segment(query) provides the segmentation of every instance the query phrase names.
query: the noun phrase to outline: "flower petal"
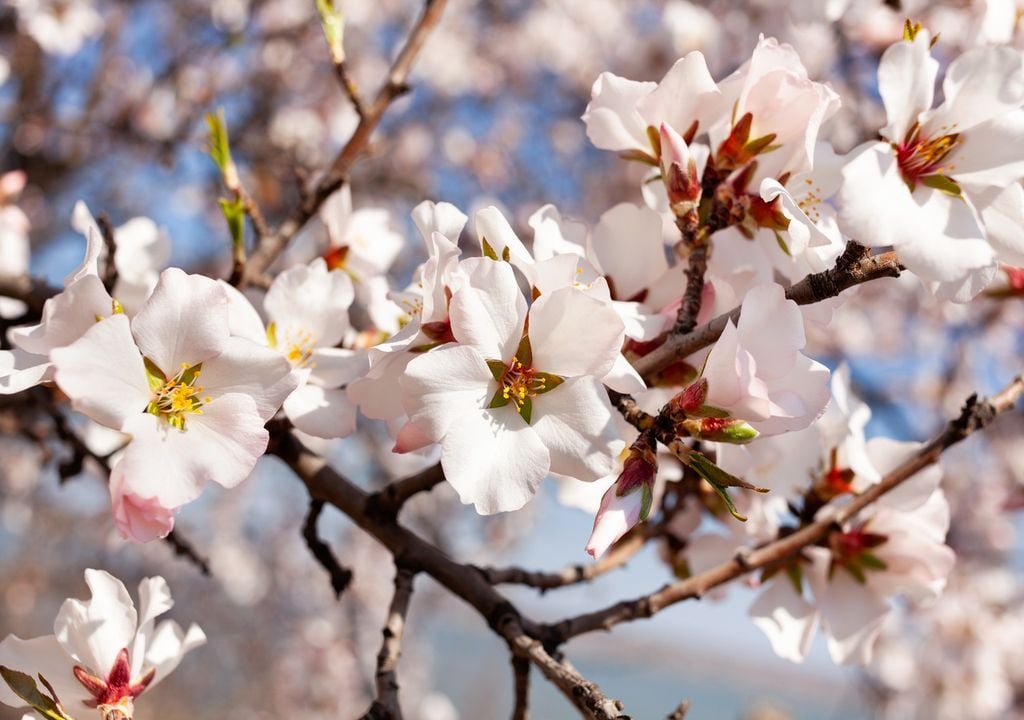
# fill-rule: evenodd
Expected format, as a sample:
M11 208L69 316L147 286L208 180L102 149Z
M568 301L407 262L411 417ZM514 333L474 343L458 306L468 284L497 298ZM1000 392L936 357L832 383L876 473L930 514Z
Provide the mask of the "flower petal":
M308 383L292 392L284 402L283 408L287 416L299 430L315 437L326 438L340 438L349 436L356 429L356 406L350 401L346 392L340 389L328 389Z
M602 377L610 371L620 353L624 337L624 325L614 309L574 288L565 288L540 296L529 310L529 335L533 356L533 366L538 370L568 377L586 375Z
M0 644L0 665L35 677L40 674L50 683L62 704L68 712L85 717L87 713L96 711L87 704L93 698L73 675L74 662L54 635L24 640L9 634ZM0 681L0 703L17 708L25 707L25 702L14 693L5 682ZM36 720L35 713L24 716Z
M534 398L531 425L549 453L551 472L586 481L596 480L613 472L615 457L622 445L607 394L600 381L592 377L571 378L552 390Z
M780 572L751 605L749 612L755 626L762 630L768 638L772 648L779 657L798 663L805 659L819 622L819 612L802 595L798 594L787 576Z
M504 262L497 262L484 258L474 258L461 263L467 277L466 284L453 294L449 307L452 333L461 344L474 348L486 359L510 361L521 339L527 310L526 301L519 289L511 266Z
M892 45L883 53L878 70L878 87L886 112L888 123L879 133L893 142L902 142L913 124L918 121L918 116L931 108L939 63L930 54L930 39L927 33L921 32L914 41L901 41Z
M122 582L105 571L90 569L85 571L85 579L91 591L91 599L86 602L75 599L65 600L54 623L54 630L58 641L70 655L77 658L92 673L105 679L113 666L121 650L131 648L137 627L137 614L130 596Z
M605 71L599 75L592 87L591 98L582 117L588 137L596 148L617 151L640 150L646 152L652 152L646 133L647 124L637 109L637 103L658 86L652 82L639 82L626 79Z
M471 346L448 345L417 356L408 365L400 381L405 411L416 426L435 442L440 441L455 423L461 423L463 417L475 414L486 407L496 388L496 383L483 357Z

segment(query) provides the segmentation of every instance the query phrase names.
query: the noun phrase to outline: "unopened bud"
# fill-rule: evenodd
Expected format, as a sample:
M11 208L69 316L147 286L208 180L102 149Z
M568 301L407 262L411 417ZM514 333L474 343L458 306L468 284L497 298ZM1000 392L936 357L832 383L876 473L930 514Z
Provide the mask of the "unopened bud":
M646 520L650 513L653 502L653 493L657 467L656 445L653 435L649 433L642 433L629 449L621 472L615 483L605 492L595 519L594 526L586 550L595 559L600 557L617 541L638 523Z
M733 418L704 417L684 420L679 426L690 436L698 439L735 444L742 444L752 441L760 433L744 420Z
M671 209L678 216L696 208L701 198L701 184L697 174L696 164L684 139L673 129L662 122L659 132L662 176Z
M703 377L698 379L672 398L669 403L673 409L685 415L692 416L700 414L700 409L704 406L708 392L708 381Z

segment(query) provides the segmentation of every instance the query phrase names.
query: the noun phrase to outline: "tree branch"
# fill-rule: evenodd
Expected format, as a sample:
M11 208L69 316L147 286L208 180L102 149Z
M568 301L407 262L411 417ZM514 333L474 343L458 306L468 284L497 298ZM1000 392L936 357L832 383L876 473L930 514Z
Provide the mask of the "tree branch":
M514 705L512 715L512 720L528 720L529 714L530 670L530 664L528 659L519 656L513 655L511 662L513 671L514 687Z
M401 645L404 627L412 595L415 572L398 565L394 582L394 594L383 631L383 642L377 658L376 682L377 698L363 717L363 720L402 720L402 713L398 696L399 686L397 680L397 663L401 653Z
M338 562L330 548L319 536L317 530L317 523L324 506L324 501L315 499L311 499L308 513L303 526L302 533L308 548L315 559L327 572L330 578L331 585L337 598L339 598L351 582L352 572Z
M409 90L407 79L414 61L430 33L438 23L447 0L425 0L424 9L402 49L392 65L387 80L377 93L370 105L366 107L353 134L316 185L302 200L275 232L265 236L249 259L241 282L243 286L262 274L269 267L292 238L316 213L324 201L344 184L348 173L355 161L364 153L374 132L391 103Z
M394 518L409 499L419 493L429 491L445 480L444 473L439 463L413 475L389 484L379 491L369 496L368 503L370 512L380 513L382 517Z
M30 313L34 318L38 318L47 299L59 293L59 289L53 287L43 280L24 275L17 276L0 274L0 296L20 300L28 306Z
M669 606L688 599L701 597L709 590L751 572L792 557L805 547L820 541L836 523L846 521L923 469L936 462L944 450L989 424L998 414L1012 409L1024 392L1024 376L1019 376L991 399L979 401L974 394L967 401L959 417L949 423L945 430L909 459L889 473L878 483L859 495L833 515L806 526L789 535L754 550L742 553L733 559L692 577L666 585L657 591L634 599L620 602L606 608L557 622L546 628L558 644L580 635L597 630L608 629L619 623L650 617Z
M867 248L851 241L833 269L810 275L786 290L786 297L801 305L812 304L836 296L850 287L882 277L898 277L903 267L894 251L869 256ZM648 376L712 344L718 339L730 320L735 323L739 319L741 307L737 307L728 313L722 314L691 332L681 333L671 332L664 343L649 353L635 360L632 364L641 375Z

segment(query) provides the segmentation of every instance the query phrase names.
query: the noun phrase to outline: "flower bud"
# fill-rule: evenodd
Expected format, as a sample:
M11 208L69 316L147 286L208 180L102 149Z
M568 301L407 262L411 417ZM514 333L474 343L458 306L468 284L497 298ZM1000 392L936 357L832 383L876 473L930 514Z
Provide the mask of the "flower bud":
M692 437L704 440L736 444L744 444L756 438L759 433L743 419L707 417L687 419L680 423L680 427Z
M645 432L641 434L630 448L621 473L615 483L605 492L595 519L594 526L586 550L595 559L600 558L607 549L637 524L648 518L653 501L653 491L657 468L656 446L653 435Z
M701 198L701 184L697 174L696 164L684 139L666 123L661 123L660 130L661 162L662 175L671 208L676 215L681 215L696 208Z

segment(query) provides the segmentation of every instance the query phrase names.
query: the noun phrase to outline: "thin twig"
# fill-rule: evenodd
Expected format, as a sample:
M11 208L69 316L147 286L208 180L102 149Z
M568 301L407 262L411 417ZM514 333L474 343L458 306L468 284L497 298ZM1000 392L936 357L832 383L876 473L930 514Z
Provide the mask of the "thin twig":
M173 551L175 556L183 558L198 568L202 575L210 578L211 572L209 561L198 553L190 541L185 538L180 534L179 530L175 528L163 539L170 547Z
M689 699L684 699L666 718L666 720L684 720L689 711L691 703Z
M786 290L786 297L801 305L812 304L839 295L842 291L859 284L883 277L898 277L903 268L895 252L891 251L875 255L867 255L867 249L851 241L833 269L810 275ZM738 322L741 308L737 307L731 311L719 316L690 332L683 334L671 333L663 344L647 354L633 361L633 365L641 375L649 376L715 342L720 336L729 322Z
M395 517L407 501L416 494L429 491L444 481L445 477L442 469L439 463L406 478L390 483L381 490L371 495L369 499L369 507L371 512L379 512L385 517Z
M352 572L340 564L329 547L319 536L317 530L317 523L324 506L324 501L311 498L308 514L303 525L302 533L308 548L316 560L328 573L336 598L340 598L352 579Z
M397 679L397 663L400 656L403 632L413 590L415 571L399 565L396 569L393 596L386 622L382 631L383 642L377 658L376 683L377 697L367 712L363 716L362 720L402 720L402 713L398 695L399 687Z
M836 522L845 522L882 496L936 461L944 450L989 424L998 414L1012 409L1024 392L1024 377L1018 377L990 399L978 401L976 395L969 398L958 418L950 422L945 430L911 457L833 515L806 526L791 534L687 579L669 584L655 592L602 609L552 624L547 629L558 644L584 633L610 628L619 623L650 617L669 606L688 599L701 597L709 590L746 574L791 557L825 537Z
M342 89L346 96L352 104L360 120L364 119L366 115L366 109L360 93L349 73L346 61L342 60L333 63L334 72Z
M425 0L423 12L414 26L405 44L392 65L386 81L364 112L352 136L336 157L327 171L278 228L263 238L249 259L241 284L248 284L252 278L264 273L300 229L316 214L323 202L343 185L353 164L365 151L373 134L391 103L409 90L407 80L414 61L430 33L439 22L447 0Z
M118 277L118 272L115 261L117 247L114 229L110 220L105 212L101 212L96 218L106 249L106 256L104 265L102 269L102 282L108 293L112 293Z

